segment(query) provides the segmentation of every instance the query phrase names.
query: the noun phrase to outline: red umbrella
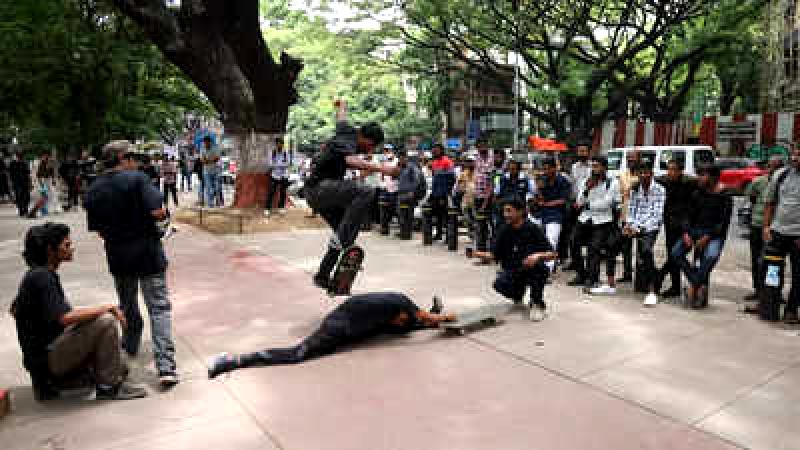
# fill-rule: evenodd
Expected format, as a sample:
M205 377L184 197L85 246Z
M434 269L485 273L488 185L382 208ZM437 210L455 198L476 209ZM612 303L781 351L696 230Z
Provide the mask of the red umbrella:
M541 138L533 135L528 138L528 142L529 146L532 150L538 151L555 152L563 152L568 150L567 145L551 139Z

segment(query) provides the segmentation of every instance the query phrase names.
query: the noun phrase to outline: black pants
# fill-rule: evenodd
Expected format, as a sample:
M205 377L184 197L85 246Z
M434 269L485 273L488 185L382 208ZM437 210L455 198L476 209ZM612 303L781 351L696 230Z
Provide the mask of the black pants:
M74 178L65 180L65 184L67 185L67 203L66 208L69 209L73 206L78 206L80 203L80 178L76 177Z
M668 274L671 279L671 290L680 291L681 281L680 267L670 256L677 242L682 239L684 233L682 228L680 226L670 225L665 225L665 245L667 257L667 260L659 271L659 278L663 279Z
M526 288L530 288L530 295L531 303L541 306L545 306L543 294L544 289L549 272L543 265L543 267L529 270L519 270L513 271L505 270L499 273L493 285L494 289L500 294L516 303L522 302Z
M764 246L762 227L751 227L749 240L751 257L751 273L753 289L756 293L760 291L763 283L762 266Z
M641 233L636 239L636 254L637 274L643 278L640 284L647 289L653 289L658 276L658 271L655 265L654 252L654 247L658 236L658 232Z
M309 206L319 214L334 231L334 236L329 243L328 251L321 261L317 277L328 277L338 259L340 252L354 244L362 225L369 217L370 209L375 197L375 190L364 185L351 180L329 180L320 181L306 189L306 195Z
M169 206L169 199L171 193L173 200L176 207L178 206L177 187L177 183L163 183L163 190L165 208Z
M612 223L594 225L582 224L578 224L578 229L576 237L579 242L578 251L573 257L576 261L578 277L588 282L587 285L599 282L600 266L603 259L606 259L606 272L607 276L614 276L616 267L616 254L609 249L607 244L611 233L615 225ZM580 251L580 247L585 245L587 247L588 265Z
M634 239L630 237L623 236L621 243L621 251L623 258L623 275L626 277L632 277L633 271L633 249Z
M428 200L431 208L431 212L436 232L436 236L442 236L446 230L447 224L448 199L446 197L432 197Z
M336 349L347 341L347 333L349 326L349 321L334 314L327 317L316 331L295 346L284 348L274 348L240 355L240 367L245 367L269 365L296 364L317 357L333 353Z
M30 201L30 190L28 186L19 184L14 184L13 187L16 205L20 216L24 216L28 214L29 207Z
M278 208L281 209L285 208L286 202L287 189L289 184L288 179L280 179L272 178L271 180L269 192L267 197L266 208L268 209L272 209L274 199L276 192L279 194Z

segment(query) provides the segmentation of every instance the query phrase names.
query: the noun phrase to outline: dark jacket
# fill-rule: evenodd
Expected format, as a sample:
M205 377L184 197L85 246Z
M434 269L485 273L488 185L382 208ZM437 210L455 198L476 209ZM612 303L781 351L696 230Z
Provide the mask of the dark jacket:
M664 223L666 227L671 228L681 227L687 222L690 209L690 203L692 195L698 188L696 180L687 176L683 176L679 181L672 181L666 176L658 177L657 181L665 187L666 193L666 197L664 209Z
M30 187L32 182L30 168L26 161L13 160L9 165L9 173L12 184L19 186L26 186Z

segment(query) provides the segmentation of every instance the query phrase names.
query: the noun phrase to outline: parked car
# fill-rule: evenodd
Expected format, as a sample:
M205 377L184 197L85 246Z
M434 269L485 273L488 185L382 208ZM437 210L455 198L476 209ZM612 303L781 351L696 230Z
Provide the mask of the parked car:
M721 168L720 183L724 189L740 196L755 178L768 173L767 169L759 167L756 161L743 158L718 158L716 162L717 166Z
M611 149L607 154L609 174L613 177L617 177L627 169L627 154L634 151L638 151L643 159L649 159L655 162L654 167L654 175L659 176L666 174L669 161L676 160L682 163L684 167L684 173L691 176L695 176L697 167L704 163L713 163L715 159L714 151L708 146L696 145L694 146L642 146Z

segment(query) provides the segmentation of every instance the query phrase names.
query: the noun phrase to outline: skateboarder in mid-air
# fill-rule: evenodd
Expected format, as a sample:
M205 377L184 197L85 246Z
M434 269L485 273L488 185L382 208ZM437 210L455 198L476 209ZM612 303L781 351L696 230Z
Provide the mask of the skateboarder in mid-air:
M352 296L327 315L317 330L297 345L289 348L279 348L235 355L228 353L221 354L209 360L208 373L209 378L240 368L256 366L300 363L309 359L329 354L344 345L357 343L380 334L403 334L416 330L427 328L437 328L441 322L456 321L456 316L452 314L441 314L443 306L438 298L434 297L434 302L431 312L423 311L405 295L398 293L380 292Z
M342 252L353 245L363 222L369 218L370 210L376 193L374 189L356 181L344 179L347 168L369 173L376 172L387 176L398 177L400 168L366 162L359 154L370 154L375 147L383 142L384 135L380 126L375 123L367 124L357 129L341 121L336 127L336 133L333 139L328 142L326 151L319 153L312 162L311 173L305 185L305 193L309 206L321 216L335 232L322 259L317 273L313 279L315 285L324 289L330 289L331 274Z

